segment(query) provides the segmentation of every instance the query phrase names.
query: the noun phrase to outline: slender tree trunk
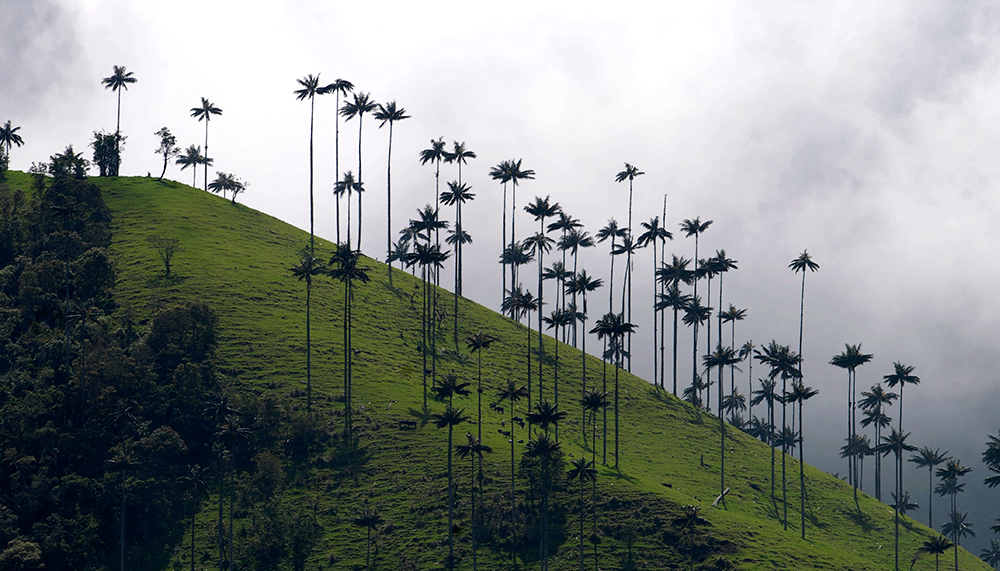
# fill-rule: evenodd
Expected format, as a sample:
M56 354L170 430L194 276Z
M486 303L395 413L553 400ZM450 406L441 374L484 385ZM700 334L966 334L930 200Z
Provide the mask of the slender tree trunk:
M335 130L335 182L338 181L341 174L339 170L339 100L340 90L336 89L336 94ZM340 220L341 216L340 211L340 195L336 195L336 228L337 244L341 244Z
M602 448L602 464L607 466L607 405L602 408L603 425ZM607 352L607 340L603 342L602 361L603 368L602 375L602 392L606 397L607 393L607 360L604 356Z
M617 355L615 373L615 395L614 399L615 432L615 467L617 470L619 463L619 380L619 371L621 368L621 353L620 346ZM617 342L621 343L624 341L618 338Z
M219 567L220 571L224 571L224 558L225 538L223 526L224 520L224 488L223 459L221 450L220 449L219 468L219 502L218 525L219 557Z
M783 529L787 531L787 493L786 466L787 448L788 444L783 437L782 452L782 488L783 510ZM782 435L786 426L786 404L783 397L782 402ZM787 394L786 378L782 376L783 383L782 386L782 397Z
M654 239L652 243L654 260L653 275L653 312L654 334L653 345L654 367L653 376L654 386L657 386L657 373L661 364L657 354L658 327L657 314L657 295L656 297L657 288L656 273L657 263L656 240Z
M121 519L120 555L120 567L121 571L124 571L125 567L125 553L126 513L125 509L126 505L125 503L126 499L125 490L125 470L123 465L122 474L122 479L121 483L122 491Z
M235 465L230 466L230 492L229 515L229 550L228 548L229 564L228 566L230 571L235 570L235 557L233 537L233 507L235 495L234 474Z
M344 439L348 441L350 430L350 384L349 380L350 372L349 367L350 359L349 355L350 351L349 326L349 302L348 287L345 280L343 327L344 377L344 396L345 416Z
M393 122L389 121L390 128L389 131L389 141L387 163L387 257L390 288L392 285L392 263L390 259L392 251L391 226L391 158L392 136Z
M710 387L712 383L711 378L711 367L706 367L706 380L705 384L706 396L706 409L710 411L710 398L711 394ZM711 342L712 338L711 333L711 325L712 321L710 313L706 321L707 325L706 348L706 353L711 353ZM707 280L707 287L706 304L711 303L711 276L709 276Z
M542 402L542 395L543 375L542 371L544 350L543 343L542 320L542 310L544 303L543 296L544 290L542 274L544 249L539 244L538 253L538 294L539 292L538 305L539 309L537 313L538 345L538 372L539 394L539 402ZM540 233L544 231L544 218L542 218Z
M422 278L423 285L422 314L422 343L421 347L422 363L423 397L423 409L426 411L428 407L427 402L427 332L428 296L427 267L423 265Z
M555 355L554 378L553 386L554 392L554 399L555 407L558 407L559 402L558 381L558 368L559 364L558 351L559 343L556 339L555 348ZM555 424L555 434L556 442L559 443L559 425Z
M722 505L726 507L725 496L725 444L726 430L722 405L724 392L722 378L724 369L724 365L720 363L719 368L718 397L718 415L719 421L721 442L720 451L720 496Z
M516 529L516 511L515 478L514 430L513 414L515 401L512 394L510 401L510 428L511 472L511 551L511 564L512 568L516 567L516 557L515 553L517 536ZM530 424L529 426L529 437L530 435Z
M358 182L360 186L363 183L362 170L362 131L363 113L358 113L359 121L359 151ZM359 191L358 206L358 250L360 251L362 248L361 244L362 240L362 192Z
M310 96L310 127L309 150L309 192L310 214L310 258L315 259L314 228L314 105L315 101L314 96ZM307 293L307 317L306 321L307 345L307 413L311 415L311 288L311 273L306 275ZM312 269L312 259L308 271Z
M529 309L527 323L529 324L526 328L527 337L526 342L526 365L528 381L528 411L532 410L531 397L532 392L531 383L531 370L530 355L531 341L530 318L530 311ZM539 381L539 388L540 392L539 397L539 403L541 403L541 384ZM529 439L531 434L531 428L529 424Z
M307 332L307 413L311 415L311 279L312 275L307 275L306 279L307 289ZM311 271L311 264L307 271Z
M209 154L208 140L208 136L209 116L207 112L205 117L206 121L205 138L205 152L204 175L204 189L207 193L207 173Z
M676 398L677 394L677 347L678 325L678 309L677 305L674 305L673 310L673 335L672 358L672 369L673 389L673 393Z
M448 478L449 510L449 527L448 531L449 553L449 560L454 562L453 535L453 531L454 527L453 522L454 494L452 466L452 450L453 426L449 424L448 449Z
M805 540L805 505L806 491L804 481L804 448L803 425L803 401L799 400L799 441L800 479L800 494L801 538Z
M631 290L632 292L631 261L631 256L632 252L631 249L627 252L626 273L626 279L628 283L628 301L627 314L628 322L632 323L631 317L632 301ZM628 225L629 237L632 238L632 180L630 177L629 204L629 218ZM632 333L628 331L627 344L627 349L628 353L627 362L627 370L631 373L631 345Z

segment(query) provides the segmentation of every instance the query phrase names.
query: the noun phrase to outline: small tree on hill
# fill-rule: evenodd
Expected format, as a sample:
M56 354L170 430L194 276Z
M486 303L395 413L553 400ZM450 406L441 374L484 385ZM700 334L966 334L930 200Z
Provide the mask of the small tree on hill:
M164 265L166 277L171 275L170 265L172 258L180 249L180 241L176 238L167 238L157 235L149 235L146 239L154 248L159 256Z
M103 177L110 176L118 176L120 163L120 144L124 142L124 138L119 135L94 131L94 139L90 144L93 149L93 162L99 167L99 176Z
M162 181L164 175L170 160L180 155L181 151L177 145L176 137L171 133L167 127L163 127L155 133L160 139L160 145L155 151L156 154L163 156L163 170L157 180Z

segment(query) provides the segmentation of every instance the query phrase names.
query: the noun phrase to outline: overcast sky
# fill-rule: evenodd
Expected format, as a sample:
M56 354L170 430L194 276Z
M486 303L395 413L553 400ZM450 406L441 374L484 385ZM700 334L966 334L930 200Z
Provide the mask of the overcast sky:
M25 146L12 152L11 168L23 170L69 145L85 151L95 129L114 132L116 96L99 82L121 64L139 80L123 93L121 127L126 139L122 175L159 174L156 130L167 125L183 145L204 144L204 125L189 117L204 96L224 111L210 122L209 144L216 168L250 182L241 202L308 230L308 104L294 99L295 79L320 72L322 84L343 77L379 102L395 101L413 117L395 125L393 145L393 235L433 194L433 169L416 160L432 138L463 142L478 155L462 172L477 198L463 213L475 243L466 249L466 295L494 309L500 302L501 187L487 175L491 166L516 157L538 174L518 187L518 209L535 196L551 195L593 235L611 217L626 223L628 188L613 181L627 160L646 173L635 180L634 225L660 214L669 193L668 227L675 235L667 250L691 258L695 244L677 229L681 219L715 220L702 237L700 255L724 248L740 267L725 278L725 303L748 309L748 318L737 327L737 342L797 344L800 280L786 265L806 248L822 269L806 278L805 381L822 392L809 403L807 455L825 471L846 473L846 462L836 457L844 435L846 373L826 363L849 342L876 356L858 372L860 390L891 372L893 360L914 365L922 383L906 390L906 427L912 444L945 448L973 469L962 505L971 510L980 545L986 543L1000 500L980 484L987 473L980 459L987 437L1000 427L996 291L1000 133L997 36L1000 14L989 2L734 2L618 3L592 10L577 2L507 2L490 9L467 3L273 2L261 9L234 2L193 2L7 0L0 26L0 120L20 125ZM366 115L363 134L364 252L384 260L386 131ZM331 94L316 100L316 233L334 239L334 100ZM651 252L643 251L635 261L635 373L652 376ZM358 120L341 123L340 171L357 170ZM582 254L581 267L608 280L608 243ZM907 484L925 522L926 479L908 468ZM517 221L519 239L538 225L522 211ZM190 184L190 172L170 167L167 176ZM682 326L681 355L690 355L690 333ZM454 165L442 168L442 181L456 179ZM681 359L681 379L690 378L689 360ZM594 302L592 316L607 312L606 302Z

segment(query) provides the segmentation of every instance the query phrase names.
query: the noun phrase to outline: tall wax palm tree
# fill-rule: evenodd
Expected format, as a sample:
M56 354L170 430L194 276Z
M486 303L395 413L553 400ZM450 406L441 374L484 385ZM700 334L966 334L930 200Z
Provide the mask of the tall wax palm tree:
M477 369L477 426L478 434L477 438L481 443L482 439L482 410L481 406L483 390L482 385L482 352L490 347L495 340L497 339L481 330L474 335L469 335L466 340L466 345L470 352L476 352L478 356Z
M121 477L121 485L122 501L120 509L120 570L124 571L125 567L126 516L126 474L128 470L138 465L137 461L133 459L131 444L122 442L116 445L112 451L112 457L107 462L111 469L120 473Z
M549 224L547 228L548 232L557 231L561 232L557 245L562 254L561 266L565 269L567 268L566 254L571 248L571 241L567 239L570 231L578 231L583 226L578 219L574 218L564 211L560 211L555 221ZM565 282L570 273L566 272L558 281L557 296L557 301L561 293L562 298L560 306L564 310L566 307ZM565 329L562 336L563 343L567 342ZM572 345L575 347L575 338Z
M352 334L353 318L352 314L354 286L355 282L368 283L371 279L366 268L361 265L361 250L352 250L348 244L340 244L333 253L329 263L328 274L331 278L344 284L344 322L343 326L344 342L345 417L345 438L350 444L353 427L352 416L352 400L353 392L352 379L353 343Z
M313 153L314 141L314 114L315 96L329 93L329 87L319 87L319 73L315 76L309 73L306 77L296 80L302 88L294 91L297 101L308 99L310 103L309 161L309 194L310 216L310 256L315 257L314 240L314 159ZM307 290L312 285L307 282Z
M584 457L571 461L572 467L566 475L570 481L577 480L580 484L580 520L579 543L579 549L580 569L583 571L584 567L584 527L585 511L583 503L584 488L587 482L592 482L596 481L597 472L592 461L588 462Z
M756 359L770 368L769 378L774 379L779 376L782 381L782 428L787 427L786 412L787 380L801 379L802 375L800 371L801 357L787 346L778 344L773 339L768 346L764 347L755 355ZM783 527L787 531L787 501L786 478L786 453L782 453L782 489L783 511Z
M535 201L526 205L524 211L533 216L535 220L540 222L539 232L529 239L538 260L538 287L537 294L540 308L544 306L544 294L542 278L543 259L544 253L551 250L553 240L545 236L545 219L555 216L561 212L561 205L551 202L548 195L544 199L536 196ZM542 314L539 310L538 318L539 374L539 383L541 388L541 364L543 357L542 328Z
M625 340L628 334L635 331L636 326L626 320L623 313L615 314L610 312L596 322L595 327L591 332L597 334L599 338L607 338L610 356L615 359L614 411L615 419L615 467L618 468L619 458L619 442L620 438L619 427L619 373L623 357L627 355L627 351L625 347Z
M682 319L685 324L693 328L693 339L692 386L696 384L698 365L697 367L698 341L698 327L710 319L712 308L710 307L702 306L698 297L692 295L692 299L688 302L684 308L685 314Z
M366 500L363 506L359 509L357 517L352 520L352 524L358 527L362 527L366 529L367 537L366 542L367 546L366 555L366 570L371 571L371 535L372 531L379 527L384 521L376 508L369 506Z
M776 392L776 381L772 378L767 379L760 379L760 389L753 392L752 405L756 405L761 403L765 403L767 408L767 423L764 434L766 441L771 448L771 495L772 503L776 503L775 484L775 445L774 438L775 434L774 415L774 406L775 402L781 402L784 398Z
M699 276L694 273L698 269L699 265L698 251L699 247L699 237L713 222L711 219L701 223L700 217L696 217L692 219L686 219L680 223L680 230L685 232L686 237L695 236L695 252L692 260L694 267L692 275L694 287L693 296L697 298L697 284Z
M903 433L893 429L890 435L882 438L880 447L883 455L893 454L895 458L895 491L894 498L901 498L902 490L902 455L904 451L913 451L917 448L905 442L910 433ZM895 568L898 571L899 567L899 515L900 511L897 506L894 510L895 542Z
M898 361L894 361L894 373L883 376L883 380L885 380L890 388L894 388L898 384L900 389L899 398L900 405L899 412L899 430L902 431L902 397L903 389L906 384L910 384L915 385L920 383L920 378L911 374L915 367L911 365L905 365Z
M21 147L24 143L23 138L16 133L22 127L12 127L11 121L9 120L0 127L0 156L5 156L9 160L11 148L15 145Z
M306 282L307 297L306 312L307 370L307 412L311 414L311 292L312 278L325 272L326 266L314 256L311 249L300 252L299 263L289 269L298 280Z
M116 141L116 155L120 152L119 147L119 143L121 139L120 132L120 109L121 93L122 89L127 90L129 85L136 83L137 79L133 76L133 72L127 72L125 67L114 65L112 75L106 78L102 79L102 83L106 89L110 88L113 92L117 92L117 108L116 129L115 133ZM118 175L117 168L113 174Z
M626 259L626 265L623 278L622 298L623 318L630 322L631 304L631 279L633 267L631 260L638 247L634 240L630 231L627 231L621 242L612 253L612 255L625 255ZM626 370L630 371L631 367L630 336L627 336L624 348L627 355L626 360Z
M540 555L541 569L544 571L548 569L549 545L549 495L552 487L550 468L553 461L561 455L560 444L549 439L547 435L543 435L528 442L525 456L539 460L541 478L538 484L541 489L542 500L541 511Z
M514 316L515 320L520 321L520 317L527 316L529 325L525 327L527 337L525 349L528 396L528 408L531 409L531 393L532 389L531 380L531 365L530 358L531 340L530 317L531 311L540 311L540 307L537 300L530 291L527 291L519 284L510 294L506 300L502 309Z
M453 431L454 427L469 420L464 416L462 408L457 410L450 406L442 413L432 415L437 429L448 427L448 498L449 514L448 525L449 561L454 561L454 545L453 541L454 519L454 495L452 459L453 457Z
M427 239L424 243L418 243L410 260L410 264L419 265L421 269L421 279L423 284L422 307L422 343L421 347L423 370L422 376L423 384L424 409L427 409L427 358L429 334L434 318L431 313L430 286L432 273L437 267L441 267L449 254L441 252L438 246L430 244L428 232ZM424 210L433 212L428 205ZM432 358L436 363L436 354L432 354ZM432 220L436 220L436 216L433 216Z
M953 510L949 515L949 521L942 526L942 533L945 535L951 535L952 539L956 546L954 550L955 556L955 570L958 571L958 547L962 538L971 536L972 537L977 536L973 530L973 523L966 521L969 512L961 512L957 510Z
M395 122L404 120L410 118L405 109L401 107L397 108L395 100L385 105L378 104L377 109L374 113L373 118L381 122L378 127L381 128L387 124L389 125L389 136L387 160L387 258L391 255L392 249L392 244L391 231L392 227L391 218L391 155L393 126ZM390 263L389 270L389 274L390 286L392 283L392 268Z
M347 239L345 243L350 247L351 243L350 228L351 230L350 199L352 193L357 193L360 201L361 194L364 190L363 184L360 180L356 180L352 171L348 170L343 175L340 181L336 183L334 192L338 197L338 201L340 196L347 195Z
M359 183L363 183L362 168L362 135L363 117L365 113L373 112L376 110L377 104L368 93L362 92L353 92L353 101L345 101L339 112L347 121L357 116L359 128L358 149L358 174L357 179ZM359 193L358 206L358 238L357 249L361 250L362 222L362 199Z
M566 285L566 291L572 293L575 301L577 294L580 294L582 298L582 312L577 312L577 321L585 325L588 314L587 294L594 291L603 285L603 281L599 278L593 278L587 274L586 270L582 270L578 273L575 271L573 276ZM586 359L587 355L586 346L586 330L582 338L581 364L582 372L582 394L587 395L587 374ZM581 425L585 431L586 425L585 416Z
M567 416L566 412L558 410L558 405L545 401L541 401L525 416L529 424L538 426L544 431L546 436L549 434L549 427L558 428L559 423L563 421Z
M704 525L711 525L709 522L700 516L700 507L693 505L682 506L682 511L680 515L673 520L673 527L683 531L688 530L689 550L690 570L694 571L694 537L697 526Z
M988 471L996 475L988 477L983 482L990 488L1000 485L1000 431L998 431L998 436L989 435L986 445L987 447L982 456L982 460L987 467ZM1000 533L999 528L996 533Z
M509 437L511 457L510 465L511 469L511 491L510 495L511 501L511 560L512 568L515 564L515 549L517 540L516 535L515 469L514 444L515 440L514 431L514 422L513 418L515 405L517 401L523 398L530 398L530 389L523 386L518 386L513 379L509 379L504 387L498 391L497 396L501 401L507 401L509 405L510 425L510 439Z
M706 297L706 303L710 304L712 299L711 290L711 280L720 273L714 257L710 258L699 260L695 272L695 278L705 277L707 282ZM706 329L706 346L711 348L712 340L711 329L712 323L711 319L708 319ZM709 368L705 373L706 387L710 389L713 383L711 379L711 371ZM711 393L710 390L706 399L706 405L710 408L710 403ZM721 311L722 307L717 308Z
M848 403L848 432L847 441L851 443L856 433L855 411L856 375L856 368L871 361L873 354L865 354L861 352L861 344L853 345L845 344L845 350L831 359L830 364L848 370L848 389L847 393ZM848 455L849 465L849 480L854 488L854 498L857 503L857 460L853 457Z
M861 408L865 411L864 418L861 423L862 428L874 424L874 442L881 442L882 429L889 427L891 421L883 411L898 396L894 393L887 393L878 382L869 392L862 392ZM881 456L877 456L876 460L875 473L875 498L881 500Z
M193 175L192 188L196 183L196 167L201 164L205 164L206 166L211 166L213 162L212 159L207 159L202 155L200 146L190 145L183 154L177 157L175 163L181 166L181 171L191 166L193 171Z
M508 175L512 187L511 210L511 232L509 244L511 247L518 243L516 236L516 189L520 181L535 179L535 171L521 168L522 158L516 161L510 160ZM516 268L512 268L511 289L517 281L516 276Z
M657 242L665 242L673 238L672 234L660 225L660 217L652 217L649 222L642 222L641 225L644 231L637 239L637 245L642 248L652 244L653 254L653 263L654 293L657 286L656 271L659 267L657 256ZM654 385L656 385L657 371L661 369L663 365L656 351L659 332L656 316L659 308L654 294L653 320L654 324L653 346L654 364L653 375ZM660 376L660 388L662 388L662 370Z
M205 161L211 160L209 157L208 134L208 127L212 115L221 115L223 111L210 102L207 98L201 97L201 107L195 107L191 109L191 117L196 118L200 122L205 121ZM207 191L207 170L209 163L205 162L204 178L205 186L204 190Z
M175 479L175 488L182 492L187 494L191 501L191 542L190 547L191 571L195 570L195 517L197 513L197 502L198 496L205 486L203 476L206 470L199 465L189 466L189 474L180 476Z
M716 255L713 259L713 266L717 275L719 276L718 335L718 343L722 344L722 324L724 319L723 302L723 279L725 274L730 271L738 269L738 261L728 258L724 249L716 250ZM733 347L735 347L735 342L733 342ZM722 382L721 376L719 381Z
M686 305L694 298L686 294L681 294L679 288L680 283L690 284L693 278L693 273L686 268L691 261L673 254L671 264L664 263L656 272L657 279L667 286L658 301L661 311L669 307L673 309L673 329L672 364L673 394L677 396L677 335L678 311L684 310Z
M469 387L471 383L460 381L455 373L449 373L442 379L440 383L435 385L432 390L435 394L435 399L439 401L443 401L447 399L449 408L453 406L453 398L455 395L464 396L468 396L470 393Z
M422 165L429 163L433 163L435 167L435 211L439 210L440 190L439 182L440 164L445 159L447 152L445 149L445 143L442 136L438 140L430 139L431 146L420 153L420 161ZM435 236L435 241L439 242L439 236L437 232Z
M581 402L584 414L590 413L591 419L591 438L592 460L596 462L596 416L597 412L607 407L607 394L592 388L584 396ZM583 434L584 441L586 441L586 432L584 429Z
M801 536L805 540L805 503L806 493L804 475L804 464L803 407L805 401L817 395L819 391L810 387L806 387L802 382L793 383L793 388L788 397L790 401L799 405L799 427L798 431L800 440L799 449L800 479L800 519Z
M804 295L805 279L807 271L816 272L820 267L811 257L805 249L798 257L791 261L788 266L795 274L802 273L802 280L800 300L800 320L799 335L798 354L801 358L803 354L802 339L803 335L804 313Z
M715 352L703 356L703 363L706 369L718 366L720 379L718 394L718 414L720 433L720 497L725 505L725 439L726 431L723 411L724 397L724 385L721 381L723 371L726 366L734 366L739 360L733 347L723 347L720 342Z
M449 229L449 222L439 219L439 211L437 207L433 208L426 204L423 209L418 211L419 220L411 220L410 224L416 231L426 233L425 246L414 259L418 263L423 262L427 264L427 282L424 293L424 301L426 308L427 320L425 324L429 346L432 357L432 365L431 369L432 379L436 380L436 368L438 356L436 348L438 321L438 313L437 309L438 293L436 289L429 288L429 284L437 284L440 272L449 253L441 250L438 238L440 231ZM430 240L431 233L435 235L435 243L431 249Z
M339 121L340 97L344 96L353 91L354 87L350 81L338 79L325 87L328 93L335 94L335 131L335 176L341 172L339 168ZM337 195L336 206L336 240L338 244L341 243L340 225L340 195Z
M543 317L547 329L553 329L557 331L575 321L575 311L556 309L551 312L549 316ZM556 407L559 403L558 379L559 381L559 361L558 352L559 342L556 338L555 347L555 360L553 380L554 401ZM542 381L539 377L539 398L541 403L542 397ZM558 427L556 427L555 441L559 441Z
M636 167L626 162L623 170L616 174L615 181L621 183L628 179L629 185L629 211L627 229L631 237L632 234L632 210L633 182L636 177L645 174ZM627 253L626 270L626 274L625 278L627 282L628 292L628 306L625 314L628 321L631 322L631 293L632 289L631 270L631 257L633 252L630 249ZM627 351L631 354L631 333L627 339ZM628 359L628 370L631 371L631 355Z
M235 569L233 542L233 508L235 496L235 486L234 482L235 468L235 453L240 445L249 441L252 433L250 429L241 425L238 418L234 415L229 415L217 428L216 432L212 436L212 440L219 445L220 478L222 475L222 467L224 456L229 456L230 487L229 524L228 552L229 558L229 569ZM220 519L219 523L220 547L220 570L223 563L222 556L225 540L222 536L222 505L223 499L222 480L220 479Z
M922 545L917 550L917 554L933 554L935 557L935 570L939 571L939 556L955 546L953 542L949 540L943 535L934 535L931 539L924 541Z
M475 486L476 474L475 462L478 455L480 466L480 475L482 474L482 465L483 453L491 453L493 448L482 444L480 439L475 437L469 432L467 435L467 444L455 446L456 450L461 458L470 457L472 462L471 469L471 476L472 476L470 488L471 510L471 529L473 553L473 570L477 570L477 547L476 524L476 513L475 508L476 490ZM481 494L482 479L480 476L480 494Z
M458 183L462 185L462 177L461 172L463 164L467 164L468 159L473 159L477 158L476 153L466 148L465 142L453 141L453 151L446 151L444 159L445 163L456 163L458 167Z
M731 346L735 349L735 327L736 321L741 321L745 318L747 309L738 309L730 303L728 310L719 313L722 322L732 324L731 335ZM735 392L735 379L734 377L735 365L730 367L731 377L731 392ZM738 356L741 362L745 356L741 350ZM721 322L720 324L720 335L721 333ZM721 290L721 281L720 283L720 292Z
M458 341L458 298L462 293L463 258L462 247L465 241L462 218L462 205L473 200L476 195L471 192L471 188L468 184L453 181L448 183L448 190L441 194L440 199L445 205L455 205L456 209L454 242L455 262L454 307L454 338L457 349Z
M506 207L507 189L507 183L511 181L511 174L513 162L510 160L504 160L497 165L491 168L489 174L492 179L500 181L503 191L502 216L502 246L505 251L508 245L506 234L507 227L506 220L507 211ZM506 288L507 281L506 277L507 264L502 262L503 272L501 286L501 303L506 296Z
M934 449L927 446L919 448L916 454L912 455L908 460L920 468L927 467L929 474L929 488L928 511L928 527L933 528L932 506L933 496L933 473L934 467L946 461L948 452L941 452L940 448Z
M946 495L950 496L950 511L955 512L958 510L957 505L957 494L964 491L964 483L958 483L958 479L968 474L972 469L961 464L961 460L953 458L949 458L943 467L936 470L935 473L942 482L935 488L935 492L942 496Z
M569 281L575 278L578 272L578 259L580 248L594 247L596 244L595 240L587 232L574 227L566 233L559 241L559 248L564 252L569 251L573 256L573 271L563 283L563 295L564 301L567 294L572 294L572 304L577 307L577 294L580 293L569 286ZM577 338L577 327L574 322L572 329L572 337L573 347L576 348Z

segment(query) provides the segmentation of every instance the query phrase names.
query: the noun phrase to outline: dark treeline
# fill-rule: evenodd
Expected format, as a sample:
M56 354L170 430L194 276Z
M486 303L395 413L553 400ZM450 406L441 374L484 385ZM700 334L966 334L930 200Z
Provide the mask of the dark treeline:
M236 555L252 568L271 569L277 561L287 561L300 570L319 533L315 519L302 508L291 506L282 494L286 478L281 459L303 460L327 438L314 422L284 411L274 399L226 394L227 382L215 367L216 316L207 305L196 303L162 309L144 323L114 300L115 270L107 249L111 241L111 215L97 187L83 178L84 160L70 148L33 170L32 189L15 189L0 185L0 443L0 569L38 569L55 570L113 568L164 568L171 553L162 546L191 542L195 513L210 488L231 505L235 496L237 517L259 514ZM211 532L223 560L232 561L231 538L220 505L220 520Z

